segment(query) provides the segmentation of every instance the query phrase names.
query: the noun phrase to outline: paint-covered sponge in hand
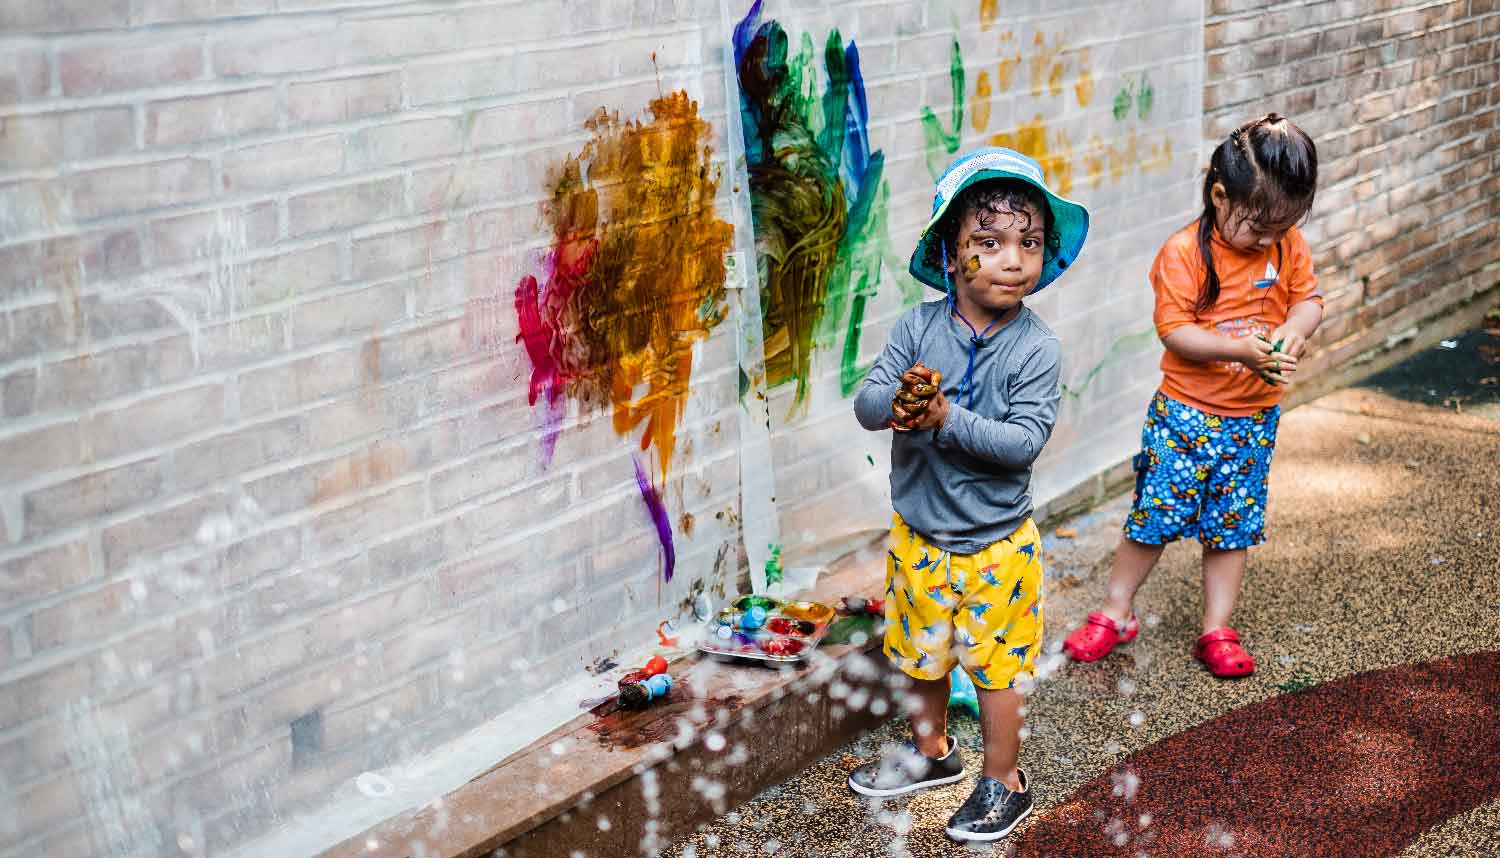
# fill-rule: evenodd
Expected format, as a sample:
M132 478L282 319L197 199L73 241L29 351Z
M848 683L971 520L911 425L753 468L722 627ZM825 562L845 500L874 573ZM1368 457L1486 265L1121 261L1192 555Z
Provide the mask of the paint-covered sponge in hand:
M902 387L897 390L892 402L892 412L896 417L892 422L892 426L904 429L910 429L926 410L941 386L942 373L926 367L919 362L901 375Z

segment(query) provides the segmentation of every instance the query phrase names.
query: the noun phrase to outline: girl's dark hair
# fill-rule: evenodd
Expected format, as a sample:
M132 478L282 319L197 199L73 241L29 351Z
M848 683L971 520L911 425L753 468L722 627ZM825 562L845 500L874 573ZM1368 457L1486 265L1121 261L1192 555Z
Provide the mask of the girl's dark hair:
M1196 309L1202 313L1215 304L1220 294L1220 283L1210 251L1213 231L1218 226L1211 192L1216 183L1222 184L1231 205L1253 224L1267 226L1295 223L1307 215L1313 204L1317 179L1317 154L1315 145L1309 136L1286 118L1272 112L1237 129L1214 150L1202 188L1203 213L1197 223L1197 243L1207 271Z
M942 248L945 243L951 258L956 258L958 233L965 218L972 212L976 213L980 225L988 227L1001 215L1027 217L1022 230L1030 228L1028 208L1042 216L1044 232L1044 262L1053 259L1060 250L1060 236L1045 195L1031 184L1018 179L998 178L975 183L963 189L946 210L932 230L941 242L927 241L924 247L924 264L940 269L946 267Z

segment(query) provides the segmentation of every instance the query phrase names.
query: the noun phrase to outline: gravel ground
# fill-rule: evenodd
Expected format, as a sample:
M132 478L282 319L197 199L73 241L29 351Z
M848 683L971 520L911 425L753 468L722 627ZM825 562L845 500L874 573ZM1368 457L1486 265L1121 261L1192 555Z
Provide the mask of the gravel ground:
M1454 348L1436 348L1357 387L1332 394L1285 414L1271 476L1269 542L1253 551L1236 625L1260 665L1254 677L1232 683L1213 679L1189 657L1201 609L1197 546L1171 545L1136 604L1145 626L1139 639L1096 664L1063 664L1030 698L1024 763L1037 790L1037 813L1002 845L962 847L945 838L942 826L971 789L981 758L978 724L955 712L952 725L972 776L956 785L897 800L859 801L844 787L848 772L907 733L901 718L827 755L805 771L667 848L673 858L751 855L814 856L1037 854L1043 830L1065 824L1066 811L1129 765L1168 772L1167 783L1138 785L1164 803L1155 825L1165 831L1172 821L1171 782L1200 785L1220 773L1206 770L1214 748L1204 747L1201 762L1169 739L1225 716L1239 718L1248 736L1271 727L1263 721L1285 701L1273 700L1357 674L1500 649L1500 417L1500 337L1476 331L1459 339ZM1484 856L1500 855L1500 803L1490 786L1444 784L1431 794L1389 796L1359 767L1337 757L1374 749L1370 723L1351 724L1313 710L1295 726L1329 738L1308 754L1308 770L1331 771L1328 794L1377 816L1401 813L1401 801L1423 800L1456 809L1426 830L1344 842L1330 821L1329 844L1284 844L1286 852L1255 839L1268 832L1235 827L1272 797L1231 790L1216 798L1224 820L1205 829L1199 848L1169 854ZM1048 642L1052 649L1101 599L1111 552L1129 498L1117 499L1069 525L1079 532L1074 540L1049 539ZM1151 839L1133 816L1126 846L1070 855L1151 854ZM1399 782L1402 754L1443 769L1417 737L1388 753ZM1500 695L1489 695L1481 723L1500 721ZM1152 755L1171 745L1176 756L1168 769L1151 768ZM1097 808L1100 828L1130 808ZM1421 738L1421 726L1391 725L1389 729Z

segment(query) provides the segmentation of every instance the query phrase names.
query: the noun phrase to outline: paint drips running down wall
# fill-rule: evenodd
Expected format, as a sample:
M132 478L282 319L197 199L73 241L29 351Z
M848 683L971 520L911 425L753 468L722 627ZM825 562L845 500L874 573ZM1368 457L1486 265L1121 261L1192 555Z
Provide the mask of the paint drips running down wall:
M761 21L762 2L757 1L733 32L761 291L767 380L771 386L796 382L795 403L803 404L809 389L813 350L835 344L843 327L840 390L848 397L869 369L857 363L865 306L880 282L883 256L888 252L887 215L889 188L883 177L884 154L869 149L869 115L857 48L852 42L845 46L837 29L830 33L822 49L825 84L819 94L816 53L811 36L804 32L797 55L790 55L790 38L777 20Z
M710 164L710 127L686 92L674 92L650 102L651 122L625 121L601 108L584 126L594 135L581 152L556 166L550 181L551 199L544 209L554 240L544 259L545 285L529 274L516 289L515 302L523 342L532 366L529 396L532 404L544 400L547 458L559 431L564 394L586 404L611 402L614 430L624 436L644 424L640 448L657 450L658 478L664 484L674 452L676 427L686 405L694 342L705 338L726 317L724 256L732 243L733 227L715 214L718 173Z

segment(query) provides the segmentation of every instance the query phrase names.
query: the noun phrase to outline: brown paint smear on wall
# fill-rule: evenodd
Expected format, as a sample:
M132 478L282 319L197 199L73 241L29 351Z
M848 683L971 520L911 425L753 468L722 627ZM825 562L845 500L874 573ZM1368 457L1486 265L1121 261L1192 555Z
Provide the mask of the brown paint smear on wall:
M612 403L614 430L623 435L644 424L641 449L656 446L663 481L674 453L676 428L685 406L692 365L692 343L705 338L726 314L723 257L732 244L733 226L715 215L718 172L710 165L710 125L698 116L698 104L682 90L651 101L649 122L625 121L601 108L584 125L594 135L581 152L555 168L546 215L553 228L552 273L544 290L528 277L516 294L523 338L534 367L532 386L559 386L577 400Z

